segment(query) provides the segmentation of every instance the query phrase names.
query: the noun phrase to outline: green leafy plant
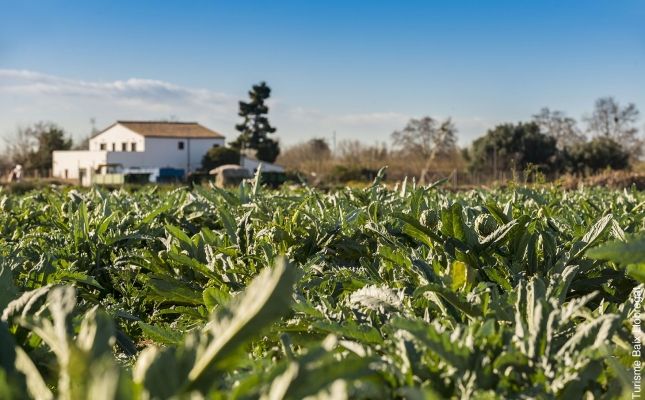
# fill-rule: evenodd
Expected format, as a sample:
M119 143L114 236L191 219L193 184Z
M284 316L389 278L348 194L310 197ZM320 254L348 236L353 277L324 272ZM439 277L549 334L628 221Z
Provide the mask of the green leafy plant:
M360 190L348 188L324 193L310 188L267 190L258 178L233 190L205 187L166 189L150 187L135 192L46 188L22 194L0 192L0 398L77 399L255 398L276 399L327 398L618 398L629 396L632 330L636 298L645 280L643 193L592 188L566 192L554 188L518 186L500 190L444 191L440 182L425 187L403 181L393 190L383 185L381 170L372 185Z

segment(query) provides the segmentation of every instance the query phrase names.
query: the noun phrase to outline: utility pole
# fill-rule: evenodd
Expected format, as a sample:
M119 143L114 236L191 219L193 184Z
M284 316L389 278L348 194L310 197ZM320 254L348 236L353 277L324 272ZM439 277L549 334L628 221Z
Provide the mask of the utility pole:
M90 119L91 131L90 136L94 136L98 131L96 128L96 119L95 117L91 117Z

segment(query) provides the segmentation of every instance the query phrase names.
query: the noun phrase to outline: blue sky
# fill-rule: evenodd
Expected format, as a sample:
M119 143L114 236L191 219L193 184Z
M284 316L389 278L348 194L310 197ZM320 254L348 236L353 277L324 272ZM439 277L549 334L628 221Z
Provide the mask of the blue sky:
M10 137L18 126L41 120L54 120L78 137L89 131L92 116L100 129L118 119L153 119L174 117L183 120L197 120L233 138L237 101L244 98L250 85L264 79L274 89L270 117L285 145L315 137L329 137L335 129L339 139L359 139L369 143L388 140L392 130L402 127L408 118L428 115L440 118L452 116L458 125L461 144L465 145L497 123L525 120L544 106L561 110L578 119L591 111L595 98L613 94L621 103L634 102L645 112L645 0L582 1L253 1L241 2L199 1L120 1L0 0L0 135Z

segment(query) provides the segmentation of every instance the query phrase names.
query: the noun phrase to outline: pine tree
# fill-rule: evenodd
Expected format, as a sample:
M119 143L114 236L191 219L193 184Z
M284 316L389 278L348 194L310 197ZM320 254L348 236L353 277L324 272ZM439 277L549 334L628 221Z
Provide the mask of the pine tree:
M276 159L280 152L279 143L268 136L276 132L275 128L271 126L267 117L268 111L268 107L264 102L270 97L271 89L264 81L259 84L254 85L249 93L250 102L239 101L239 106L240 110L238 115L244 119L242 123L236 125L236 129L241 133L238 137L230 146L239 149L253 149L257 150L256 156L260 161L272 162Z

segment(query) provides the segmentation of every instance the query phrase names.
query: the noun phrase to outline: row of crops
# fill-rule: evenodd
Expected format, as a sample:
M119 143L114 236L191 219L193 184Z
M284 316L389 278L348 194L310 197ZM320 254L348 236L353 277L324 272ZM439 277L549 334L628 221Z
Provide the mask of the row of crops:
M262 398L267 399L422 398L630 398L634 385L634 343L642 338L638 319L640 282L645 281L645 196L642 192L589 189L565 192L552 188L515 187L497 190L451 193L438 186L420 187L404 183L390 190L376 181L371 187L324 193L311 189L268 191L250 183L235 191L199 187L164 191L154 187L131 193L124 191L49 189L20 195L0 194L0 398L73 399Z

